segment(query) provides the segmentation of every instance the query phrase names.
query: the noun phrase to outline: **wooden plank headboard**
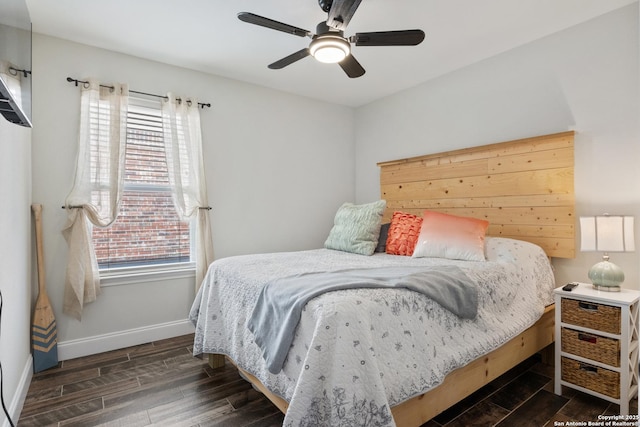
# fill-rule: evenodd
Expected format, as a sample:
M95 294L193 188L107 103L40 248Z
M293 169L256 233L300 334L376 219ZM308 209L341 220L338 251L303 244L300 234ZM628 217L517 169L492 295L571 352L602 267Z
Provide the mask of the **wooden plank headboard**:
M378 163L380 174L381 198L388 200L385 221L389 220L395 210L421 215L425 209L485 219L491 223L487 235L515 238L539 244L550 257L575 258L574 144L574 131L566 132L392 161Z

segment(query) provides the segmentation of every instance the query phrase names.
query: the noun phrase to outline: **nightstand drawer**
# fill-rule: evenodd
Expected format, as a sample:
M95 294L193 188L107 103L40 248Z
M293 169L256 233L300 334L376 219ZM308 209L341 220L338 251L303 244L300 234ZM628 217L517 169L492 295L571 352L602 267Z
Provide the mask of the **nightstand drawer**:
M561 370L561 374L562 380L608 396L616 399L620 399L620 374L616 372L564 357L562 357Z
M587 333L563 327L561 331L561 351L616 367L620 367L620 340L600 336L595 334Z
M576 300L568 298L561 298L561 322L614 334L620 334L621 330L621 308L587 301Z

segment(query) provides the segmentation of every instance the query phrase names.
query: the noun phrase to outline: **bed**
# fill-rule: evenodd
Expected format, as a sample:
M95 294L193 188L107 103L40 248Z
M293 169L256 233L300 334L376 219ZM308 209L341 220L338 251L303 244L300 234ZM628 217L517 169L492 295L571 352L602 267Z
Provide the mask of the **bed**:
M286 253L251 255L221 259L212 264L193 305L190 317L196 326L194 354L209 353L212 365L224 363L225 358L235 364L244 376L286 413L284 425L420 425L535 353L547 348L553 341L553 274L548 257L574 257L573 132L563 133L380 163L381 198L387 201L383 221L392 221L394 212L421 215L424 210L485 220L489 223L485 245L486 262L472 262L428 257L418 258L380 253L370 256L326 249ZM284 360L275 368L266 361L253 333L247 328L265 284L273 279L346 270L455 268L477 285L477 315L473 318L460 317L425 295L405 288L341 289L312 298L303 307Z

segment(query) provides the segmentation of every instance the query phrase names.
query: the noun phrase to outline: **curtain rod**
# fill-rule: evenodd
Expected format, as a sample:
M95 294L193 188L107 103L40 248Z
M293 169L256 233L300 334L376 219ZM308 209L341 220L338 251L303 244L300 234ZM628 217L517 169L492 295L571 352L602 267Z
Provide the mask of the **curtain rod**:
M32 74L31 70L23 69L18 69L11 66L8 69L10 74L17 77L18 73L22 73L25 79L26 78L28 77L28 75Z
M60 207L63 209L83 209L84 207L85 206L79 205L75 205L67 206L69 207L63 205L63 206ZM199 210L212 210L213 208L209 206L204 206L206 207L198 207Z
M72 77L66 77L67 82L73 82L77 88L79 83L82 83L85 88L89 88L88 87L89 82L71 78ZM143 92L133 90L129 90L129 92L159 98L167 99L169 98L163 95L159 95ZM211 103L202 103L198 102L198 106L203 109L206 107L211 107ZM100 86L106 88L114 89L114 86L104 85L101 84ZM175 99L180 102L182 100L179 98ZM186 101L189 102L191 101Z

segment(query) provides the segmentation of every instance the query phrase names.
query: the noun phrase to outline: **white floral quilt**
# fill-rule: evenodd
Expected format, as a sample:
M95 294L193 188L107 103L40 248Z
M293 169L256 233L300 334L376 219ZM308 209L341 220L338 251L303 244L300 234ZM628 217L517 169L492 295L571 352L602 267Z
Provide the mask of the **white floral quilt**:
M240 256L221 259L212 264L191 309L190 319L196 326L193 354L212 353L228 355L242 368L255 376L269 389L289 402L284 426L394 426L390 408L439 385L449 372L495 349L536 322L553 299L554 277L546 255L539 246L516 240L488 237L486 241L487 262L454 261L434 258L417 258L379 254L370 257L325 249L307 251ZM246 325L263 285L271 279L312 271L316 272L365 267L440 265L453 264L459 266L479 286L478 317L473 320L463 320L423 295L406 289L355 289L330 292L310 300L304 309L282 371L273 375L267 370L260 351Z

